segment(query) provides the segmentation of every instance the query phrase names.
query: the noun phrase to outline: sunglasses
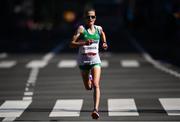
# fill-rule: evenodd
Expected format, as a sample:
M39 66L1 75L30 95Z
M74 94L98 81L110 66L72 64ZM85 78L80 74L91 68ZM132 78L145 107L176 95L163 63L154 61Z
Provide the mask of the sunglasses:
M97 17L95 16L86 16L86 19L95 19Z

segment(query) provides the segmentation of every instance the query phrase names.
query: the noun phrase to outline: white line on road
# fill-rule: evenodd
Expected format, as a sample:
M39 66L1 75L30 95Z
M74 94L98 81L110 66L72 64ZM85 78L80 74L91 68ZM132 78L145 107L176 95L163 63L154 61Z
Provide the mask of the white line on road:
M48 53L44 56L42 60L46 62L48 62L53 58L55 54L51 52L49 53Z
M27 82L29 84L34 85L37 79L38 74L39 72L39 68L33 68L31 71L30 75Z
M14 64L15 66L17 62L15 61L1 61L0 64L0 68L10 68L14 66Z
M28 68L32 68L28 79L26 85L24 95L22 99L25 100L32 100L34 86L35 86L39 72L40 68L44 68L54 56L55 54L55 52L52 51L48 53L40 60L34 60L30 62L25 66ZM53 50L57 51L56 53L61 49L65 46L63 45L59 44L61 45L59 45L55 48Z
M180 115L180 98L159 98L159 100L163 107L166 111L168 115L173 116L175 116Z
M138 114L134 99L108 99L108 115L111 116L139 116L139 114Z
M30 62L25 66L28 68L43 68L47 65L47 61L41 60L34 60Z
M12 122L17 118L15 117L7 117L3 119L2 122Z
M32 96L33 94L33 92L24 92L24 96Z
M58 65L59 68L73 68L77 66L77 61L75 60L61 60Z
M83 101L82 99L71 99L67 100L57 100L55 105L52 111L49 116L50 117L71 117L80 116L80 111L82 107Z
M6 58L8 56L7 53L0 53L0 58Z
M127 67L132 68L139 67L140 65L138 61L134 60L123 60L121 61L120 62L122 67L126 67L127 69Z
M44 68L48 63L54 56L54 54L50 52L51 53L47 53L42 59L43 60L34 60L30 62L25 66L28 68Z
M58 63L58 67L61 68L73 68L77 66L77 61L75 60L62 60ZM102 60L101 65L101 66L105 68L109 66L109 64L107 60Z
M146 61L153 65L154 65L154 67L162 71L174 76L178 78L180 78L180 73L176 71L166 67L159 62L152 58L150 54L143 48L142 48L140 44L138 43L137 42L135 39L132 38L130 39L133 44L139 52L141 52L143 57L144 57Z
M28 86L27 88L26 86L25 91L28 92L29 90Z
M101 62L101 66L104 68L108 67L109 66L109 62L106 60L102 60Z
M24 111L31 103L31 101L14 100L13 100L8 100L4 102L0 107L0 117L7 117L3 120L5 121L9 120L10 118L12 122L13 120L11 119L15 118L14 119L21 116L21 115Z
M153 65L154 65L154 67L162 71L174 76L178 78L180 78L180 73L177 72L164 66L159 62L153 59L149 54L145 53L143 53L143 57L150 63Z
M32 97L23 97L23 99L21 100L28 101L32 101Z
M55 48L49 53L45 55L42 59L43 60L36 60L32 61L25 66L32 69L30 75L27 81L25 90L23 98L22 98L23 100L6 101L3 105L0 106L0 117L6 117L2 120L5 121L14 121L17 117L21 116L21 115L27 107L31 104L33 95L33 90L38 76L39 70L39 68L42 68L46 66L50 60L54 57L55 53L56 53L61 50L65 47L65 44L61 45L61 44ZM17 63L14 61L5 61L0 63L0 66L5 67L11 67L15 65ZM32 91L29 91L30 90Z

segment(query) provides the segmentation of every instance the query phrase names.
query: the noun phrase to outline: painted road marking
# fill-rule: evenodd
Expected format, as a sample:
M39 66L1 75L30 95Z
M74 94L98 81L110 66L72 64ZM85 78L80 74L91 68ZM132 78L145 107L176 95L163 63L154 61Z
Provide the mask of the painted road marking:
M32 96L33 94L33 92L24 92L24 96Z
M75 60L61 60L58 65L59 68L73 68L77 66L77 61Z
M0 107L0 117L4 117L7 118L3 121L10 119L20 117L21 115L24 111L31 103L31 101L14 100L13 100L8 100L4 102Z
M27 82L29 84L34 85L37 79L39 72L39 68L33 68L31 71L30 75Z
M33 94L33 92L24 92L24 95L27 96L32 96Z
M42 60L46 62L48 62L53 58L55 54L51 52L49 53L48 53L44 56Z
M137 42L135 39L132 38L130 39L133 45L135 46L138 51L142 53L142 55L146 61L153 65L154 65L154 67L160 70L176 77L180 79L180 73L163 65L163 64L159 62L154 59L153 58L143 47L140 47L142 46L138 43Z
M73 68L77 66L77 61L75 60L63 60L59 62L58 67L61 68ZM106 60L102 60L101 63L102 61L101 66L105 68L109 66L109 62Z
M42 60L34 60L30 62L25 66L28 68L42 68L46 66L47 64L47 62Z
M83 101L82 99L71 99L67 100L57 100L55 105L52 111L49 116L50 117L73 117L80 116L80 111L82 107Z
M23 100L27 100L32 101L32 97L34 93L33 92L34 87L36 83L39 72L39 68L32 68L31 72L30 73L29 77L26 84L24 95L22 99Z
M15 61L1 61L0 64L0 68L10 68L14 66L14 64L15 66L17 62Z
M24 100L28 101L32 101L32 97L23 97L23 99L21 100L26 101Z
M136 107L134 99L108 99L108 115L111 116L139 116L138 112L137 111L137 107Z
M164 109L166 110L167 114L171 116L175 116L180 115L180 98L159 98L159 100Z
M0 53L0 58L5 58L9 55L7 53Z
M102 60L101 62L101 66L105 68L109 66L109 62L106 60Z
M1 121L4 122L12 122L17 118L15 117L7 117L9 118L5 118Z
M138 61L134 60L124 60L120 61L120 62L123 68L124 67L139 67L140 65Z

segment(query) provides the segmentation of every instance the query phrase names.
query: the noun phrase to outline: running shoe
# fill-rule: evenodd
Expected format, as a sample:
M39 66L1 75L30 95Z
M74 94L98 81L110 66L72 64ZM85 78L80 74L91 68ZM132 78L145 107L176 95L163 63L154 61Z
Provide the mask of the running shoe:
M100 117L98 112L95 108L95 111L94 109L91 115L92 119L98 119Z

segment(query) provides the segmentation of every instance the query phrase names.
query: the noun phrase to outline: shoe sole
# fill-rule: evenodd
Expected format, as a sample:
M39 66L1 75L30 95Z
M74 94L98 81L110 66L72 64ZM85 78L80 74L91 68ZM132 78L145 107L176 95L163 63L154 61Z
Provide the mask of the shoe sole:
M98 119L99 118L99 114L95 112L94 111L91 115L93 119Z

